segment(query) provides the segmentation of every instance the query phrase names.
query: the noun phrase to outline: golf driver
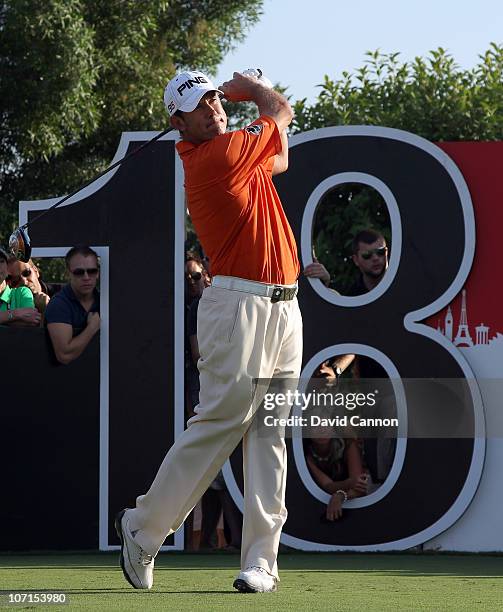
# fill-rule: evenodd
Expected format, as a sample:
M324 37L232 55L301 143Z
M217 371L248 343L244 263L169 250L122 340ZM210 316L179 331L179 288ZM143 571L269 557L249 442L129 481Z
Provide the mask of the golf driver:
M169 127L158 134L153 138L122 158L93 178L56 202L50 207L42 212L27 223L16 228L11 235L9 239L9 251L18 259L24 262L28 262L31 256L31 246L28 231L28 227L75 195L83 189L91 184L121 164L170 132L173 128Z

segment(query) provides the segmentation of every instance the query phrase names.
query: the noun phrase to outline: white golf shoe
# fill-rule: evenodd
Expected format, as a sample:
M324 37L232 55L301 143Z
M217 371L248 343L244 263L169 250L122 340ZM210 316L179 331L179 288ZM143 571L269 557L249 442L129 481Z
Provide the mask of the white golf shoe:
M243 593L272 592L277 591L277 579L266 571L264 568L257 566L250 566L240 572L233 584L234 588Z
M120 539L121 543L120 564L125 578L135 589L150 589L153 584L153 579L154 557L145 552L135 541L131 533L127 516L127 508L118 513L115 519L115 528Z

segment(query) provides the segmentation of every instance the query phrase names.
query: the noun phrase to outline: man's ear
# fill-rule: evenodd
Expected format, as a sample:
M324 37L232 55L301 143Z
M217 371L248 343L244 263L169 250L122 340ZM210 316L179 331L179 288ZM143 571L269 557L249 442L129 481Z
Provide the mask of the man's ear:
M178 115L172 115L170 119L170 124L172 128L181 132L183 131L185 127L185 123L182 117L176 116Z
M356 254L353 254L351 257L352 260L355 266L359 268L359 266L357 262L357 258Z

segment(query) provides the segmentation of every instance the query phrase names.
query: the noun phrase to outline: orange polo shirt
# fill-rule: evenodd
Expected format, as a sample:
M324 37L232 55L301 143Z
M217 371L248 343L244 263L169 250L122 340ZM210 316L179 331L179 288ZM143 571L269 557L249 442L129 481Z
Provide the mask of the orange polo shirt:
M177 149L183 162L188 209L197 235L210 262L212 275L228 275L271 284L293 284L299 275L299 265L295 240L272 180L273 157L282 150L280 134L274 120L267 116L263 116L244 129L221 135L197 145L184 141L177 143Z

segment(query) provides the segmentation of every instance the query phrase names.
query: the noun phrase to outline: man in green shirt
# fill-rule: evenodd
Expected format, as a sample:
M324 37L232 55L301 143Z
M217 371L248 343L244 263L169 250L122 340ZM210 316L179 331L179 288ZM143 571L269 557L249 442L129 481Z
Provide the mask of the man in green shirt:
M32 291L27 287L10 288L5 281L8 274L7 262L8 257L4 250L0 248L0 324L9 324L21 326L39 326L41 318L40 314L34 307L34 301Z

